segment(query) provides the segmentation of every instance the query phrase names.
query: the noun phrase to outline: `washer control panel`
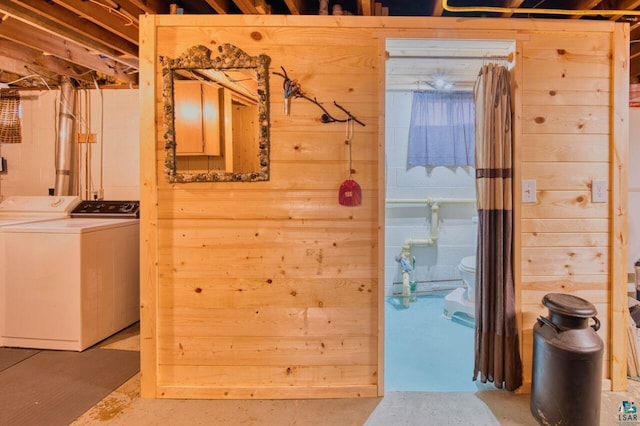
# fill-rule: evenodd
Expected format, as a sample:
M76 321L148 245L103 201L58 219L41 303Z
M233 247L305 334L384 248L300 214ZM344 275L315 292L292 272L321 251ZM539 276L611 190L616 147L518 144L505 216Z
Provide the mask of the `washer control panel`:
M140 208L139 201L117 201L95 200L83 200L70 213L71 218L85 218L89 217L102 218L138 218Z

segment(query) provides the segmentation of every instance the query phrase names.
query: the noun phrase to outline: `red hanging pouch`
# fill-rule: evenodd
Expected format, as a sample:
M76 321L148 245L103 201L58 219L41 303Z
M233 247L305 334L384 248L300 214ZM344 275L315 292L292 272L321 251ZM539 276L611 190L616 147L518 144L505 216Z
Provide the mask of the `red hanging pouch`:
M348 144L349 162L349 178L342 183L339 189L339 204L345 206L359 206L362 201L362 192L359 184L351 178L352 171L351 148L353 132L353 123L350 116L347 120L347 138L346 143Z
M339 204L346 206L357 206L361 204L362 196L360 187L358 183L352 179L346 179L341 185L339 191Z

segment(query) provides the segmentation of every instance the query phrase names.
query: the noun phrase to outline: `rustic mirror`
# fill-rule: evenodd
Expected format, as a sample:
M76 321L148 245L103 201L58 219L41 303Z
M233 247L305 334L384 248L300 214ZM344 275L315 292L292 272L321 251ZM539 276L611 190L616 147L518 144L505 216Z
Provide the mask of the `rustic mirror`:
M268 72L270 59L267 55L250 56L240 49L230 44L219 45L217 57L208 47L200 45L191 48L178 58L160 57L163 79L164 129L165 147L165 172L169 182L197 182L264 181L269 180L269 107Z

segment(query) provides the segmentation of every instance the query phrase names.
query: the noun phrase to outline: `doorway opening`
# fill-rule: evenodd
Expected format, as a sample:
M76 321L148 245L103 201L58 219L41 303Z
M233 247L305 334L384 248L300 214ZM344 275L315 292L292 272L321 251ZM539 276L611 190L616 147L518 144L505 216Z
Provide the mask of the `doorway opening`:
M477 243L477 215L475 187L475 170L472 166L408 165L409 140L414 92L432 91L437 92L472 92L479 71L483 65L489 62L513 66L515 41L491 40L399 39L386 39L385 116L385 231L384 300L385 330L385 391L426 391L441 392L478 390L478 384L473 381L475 320L473 276Z

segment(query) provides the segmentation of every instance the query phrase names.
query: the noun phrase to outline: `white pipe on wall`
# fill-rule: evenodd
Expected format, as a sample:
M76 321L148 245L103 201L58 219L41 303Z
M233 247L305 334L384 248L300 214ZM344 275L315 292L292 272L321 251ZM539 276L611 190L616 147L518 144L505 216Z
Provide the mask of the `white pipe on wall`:
M424 204L428 205L439 204L471 204L476 203L476 198L451 198L429 197L430 198L414 199L415 198L407 199L385 199L386 204Z
M477 199L455 198L427 198L425 199L387 199L385 204L424 204L429 206L431 210L431 226L430 237L426 239L415 239L410 237L403 242L402 248L400 256L406 259L410 258L411 247L418 245L432 245L436 243L438 239L439 233L438 229L439 225L439 221L438 217L441 204L475 204Z

